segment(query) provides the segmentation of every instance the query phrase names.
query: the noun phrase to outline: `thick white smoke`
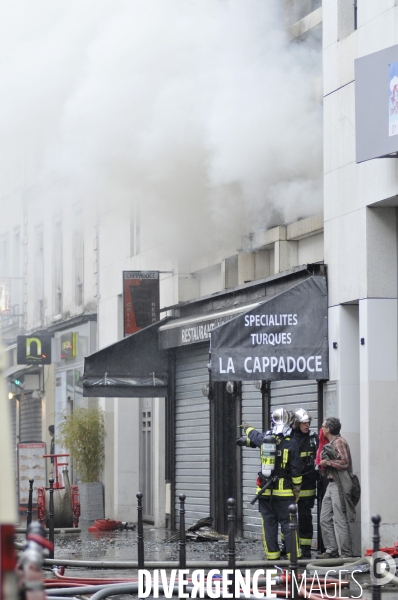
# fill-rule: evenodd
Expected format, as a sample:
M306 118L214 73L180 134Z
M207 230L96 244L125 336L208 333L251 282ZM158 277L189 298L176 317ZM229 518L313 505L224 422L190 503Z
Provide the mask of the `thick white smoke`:
M5 170L16 155L27 157L35 177L44 180L50 175L60 182L73 181L74 194L112 204L140 199L142 215L149 214L153 225L143 230L143 243L146 248L166 242L187 254L202 254L210 244L239 240L239 235L322 210L322 114L315 101L315 82L320 58L309 43L290 43L283 28L279 0L71 0L66 3L52 0L3 0L0 10L2 105L1 129L3 165Z

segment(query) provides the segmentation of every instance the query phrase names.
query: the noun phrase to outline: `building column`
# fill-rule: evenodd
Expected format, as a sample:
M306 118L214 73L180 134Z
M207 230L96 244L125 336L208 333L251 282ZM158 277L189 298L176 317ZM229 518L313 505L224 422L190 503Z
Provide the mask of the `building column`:
M154 523L155 527L165 527L166 521L165 515L166 513L166 495L165 472L165 398L154 398L153 407L154 416L153 421L154 428L153 435L153 450L154 472Z
M398 419L397 352L397 300L393 298L377 299L368 298L360 301L360 336L363 340L360 348L361 437L361 454L362 458L361 471L362 501L362 550L372 547L372 515L379 514L382 518L381 534L382 538L382 546L391 546L398 538L398 515L396 509L396 459L397 455L396 438Z
M358 305L337 305L329 309L329 348L330 382L326 387L326 396L327 402L324 408L324 417L334 416L340 418L342 425L341 435L347 440L350 447L354 472L359 475L361 471L360 428L360 370L359 309ZM356 522L351 525L354 553L359 554L361 545L360 536L361 509L359 504L357 508ZM332 395L328 392L331 387L335 390Z
M140 423L139 398L119 398L115 401L114 430L114 446L115 450L114 459L114 519L123 521L136 522L137 518L137 502L136 495L139 491L139 469L140 433L139 429Z
M114 436L115 432L114 419L114 398L100 398L99 403L104 412L105 426L105 457L103 469L104 496L105 510L105 515L110 518L114 518Z

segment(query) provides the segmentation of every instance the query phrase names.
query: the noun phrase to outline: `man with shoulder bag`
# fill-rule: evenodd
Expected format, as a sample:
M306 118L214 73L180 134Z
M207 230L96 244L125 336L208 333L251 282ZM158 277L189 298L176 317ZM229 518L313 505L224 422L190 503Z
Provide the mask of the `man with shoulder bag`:
M324 435L329 442L322 449L320 465L326 472L326 476L329 483L323 500L320 521L323 542L326 550L323 554L318 555L318 558L338 558L339 552L336 535L340 544L341 557L348 558L353 557L352 541L349 523L355 521L356 512L355 507L359 501L360 493L360 487L358 477L352 473L352 460L349 446L346 440L340 435L341 423L339 419L331 417L323 421L322 428Z

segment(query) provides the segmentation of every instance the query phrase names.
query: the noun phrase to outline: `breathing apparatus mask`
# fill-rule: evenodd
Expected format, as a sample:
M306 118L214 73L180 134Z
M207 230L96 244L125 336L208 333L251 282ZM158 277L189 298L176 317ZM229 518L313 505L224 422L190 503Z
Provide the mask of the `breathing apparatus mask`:
M279 408L274 410L271 416L273 424L272 431L273 435L283 435L285 436L291 434L291 428L289 424L291 419L290 413L283 408Z

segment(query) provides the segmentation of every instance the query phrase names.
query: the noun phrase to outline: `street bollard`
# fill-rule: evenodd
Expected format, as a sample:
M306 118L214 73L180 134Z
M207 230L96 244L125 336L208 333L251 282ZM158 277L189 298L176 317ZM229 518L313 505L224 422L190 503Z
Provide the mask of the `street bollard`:
M186 569L186 543L185 520L185 501L186 497L184 493L179 495L180 505L179 513L180 517L180 525L179 548L179 569Z
M379 552L380 546L380 534L379 530L381 519L380 515L375 515L371 517L373 524L373 554ZM372 588L372 600L380 600L381 596L381 586L374 581ZM377 565L380 560L373 558L373 562L372 566L373 570L373 576L376 581L377 577Z
M54 500L53 496L54 492L53 483L54 485L54 479L50 479L49 482L50 486L49 493L49 539L53 546L49 557L50 559L54 559L54 541L55 543L54 536Z
M235 577L236 559L235 536L235 522L236 518L235 511L236 504L234 498L229 498L227 502L228 508L228 569L232 569L230 592L232 593L232 597L235 598Z
M298 597L297 583L298 571L297 544L297 532L298 528L297 515L297 504L291 504L289 507L290 521L289 525L290 533L290 563L289 568L291 584L290 589L291 598L294 599Z
M28 500L27 517L27 531L31 523L32 519L33 493L33 487L34 479L30 479L29 482L29 496ZM27 532L28 535L28 530Z
M143 525L142 502L143 494L140 492L136 494L136 496L138 501L137 504L138 521L137 524L137 535L138 557L138 569L144 569L144 540Z
M186 542L185 519L185 501L186 497L185 494L180 494L179 497L180 503L179 514L180 518L180 522L179 549L179 569L186 569ZM183 593L186 594L186 585L183 585Z

